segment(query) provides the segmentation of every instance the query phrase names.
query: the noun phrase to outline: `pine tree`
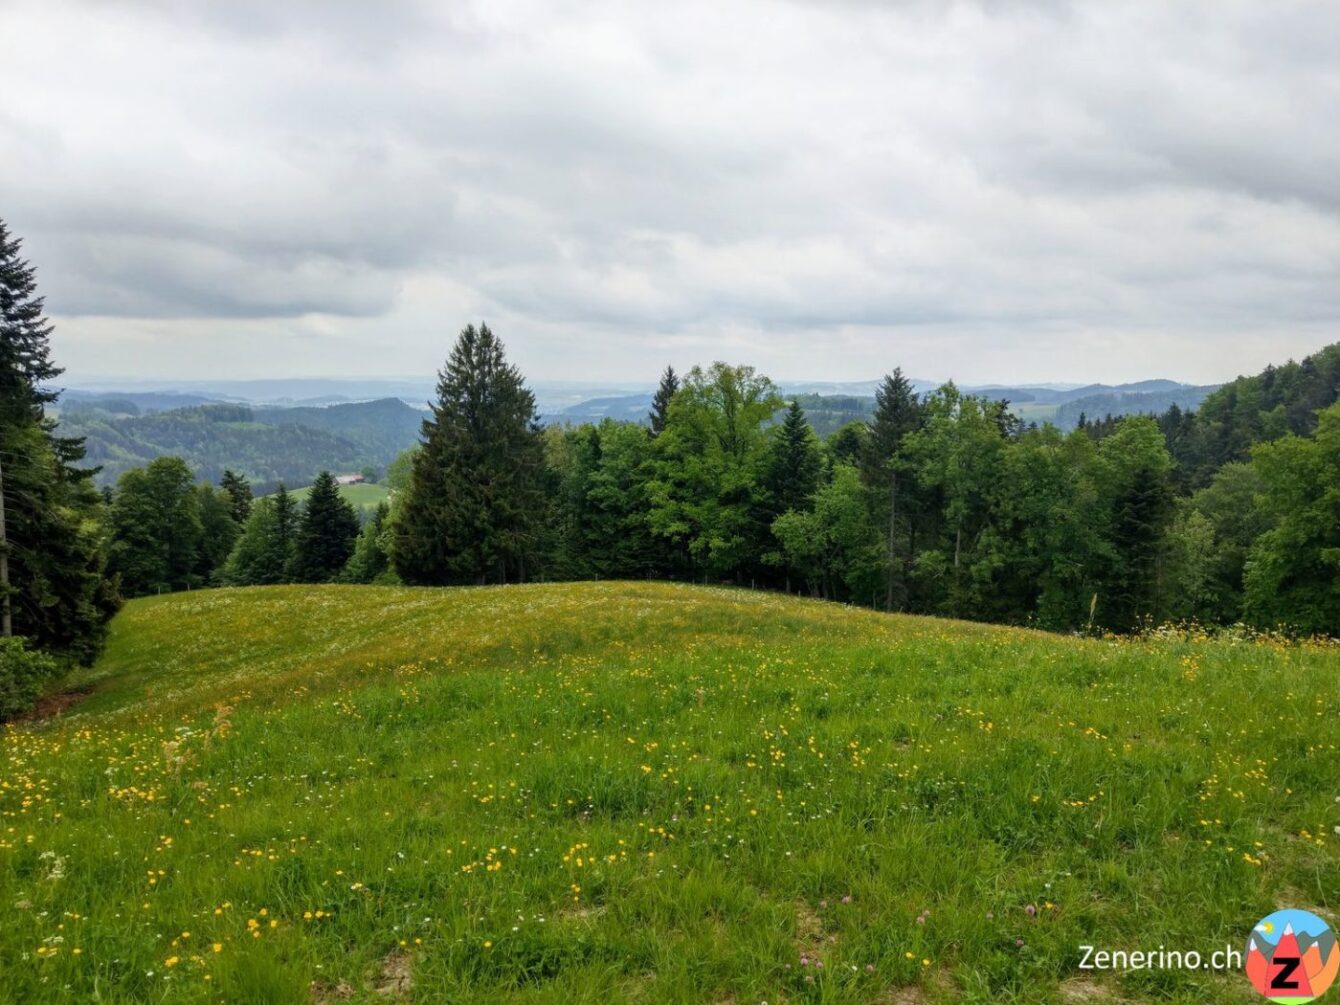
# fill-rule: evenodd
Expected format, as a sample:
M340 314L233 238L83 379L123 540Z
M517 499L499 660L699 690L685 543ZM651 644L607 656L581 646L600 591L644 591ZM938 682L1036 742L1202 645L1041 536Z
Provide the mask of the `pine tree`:
M102 501L91 481L92 472L76 466L83 456L82 440L58 437L44 407L55 399L57 393L44 385L62 372L50 359L50 332L32 267L19 257L20 245L0 220L0 494L3 532L0 536L0 607L4 631L30 637L37 644L89 662L96 655L105 634L105 624L119 603L114 585L105 578L105 549L101 534Z
M818 441L808 423L804 411L794 399L788 408L782 423L774 429L763 479L773 518L791 510L799 511L810 508L813 495L818 487L822 464Z
M885 610L894 610L900 586L901 568L897 544L899 488L897 458L905 437L919 427L922 421L923 409L910 383L896 367L892 374L886 375L877 390L875 412L870 425L862 467L866 484L877 490L874 498L885 500L884 510L887 517L886 551Z
M220 580L228 585L267 585L287 582L294 558L297 511L292 498L281 483L275 494L258 500L251 508L251 513L220 575Z
M197 504L201 527L200 546L197 551L197 563L194 573L194 581L202 584L217 583L222 569L241 531L241 525L234 515L234 500L226 490L204 483L196 486Z
M413 472L395 526L393 557L396 570L407 583L423 585L499 582L525 578L528 560L534 556L545 505L544 484L544 448L533 397L516 368L506 362L502 344L485 325L463 329L439 378L432 418L423 422L423 446L414 456Z
M41 420L43 406L56 400L56 391L41 386L63 373L50 359L49 337L53 329L44 314L44 299L35 295L36 287L35 271L28 262L19 257L21 241L11 236L4 222L0 219L0 395L16 395L32 404L34 419Z
M245 477L226 468L220 480L220 486L227 494L230 500L232 516L240 528L245 523L250 513L253 497L251 485Z
M661 377L659 385L653 399L652 407L649 417L651 431L653 436L658 435L664 430L668 416L669 404L680 386L680 381L672 366L667 366Z
M340 496L333 476L327 471L321 471L311 486L298 525L294 557L290 578L299 582L329 582L343 570L351 555L359 532L358 518L352 506Z
M389 505L384 501L379 503L371 518L364 524L355 543L353 552L347 564L338 577L341 582L366 584L394 580L394 575L389 573L390 560L387 548L387 535L390 513Z

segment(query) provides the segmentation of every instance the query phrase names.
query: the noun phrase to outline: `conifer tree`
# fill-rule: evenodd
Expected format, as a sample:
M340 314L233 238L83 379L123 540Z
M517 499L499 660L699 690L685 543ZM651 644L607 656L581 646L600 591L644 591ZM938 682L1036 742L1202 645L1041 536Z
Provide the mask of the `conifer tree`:
M338 577L339 581L349 583L373 583L396 580L390 572L390 560L387 548L390 512L388 504L384 501L379 503L371 518L363 526L355 543L353 552L347 564Z
M252 507L250 515L223 569L221 580L228 585L266 585L286 582L294 559L297 512L292 498L281 483L276 494L258 500Z
M201 530L200 544L197 554L197 563L194 573L194 581L203 585L217 582L222 569L241 530L241 525L234 515L234 500L226 490L203 483L195 486Z
M232 516L239 526L244 525L249 515L253 499L252 489L249 482L243 475L236 473L230 469L226 469L220 480L220 486L227 494L230 500Z
M813 495L818 487L822 464L818 441L809 425L802 407L794 398L787 410L782 423L774 429L764 475L764 486L774 518L790 510L798 511L810 508Z
M343 570L351 555L359 532L358 518L352 506L340 496L333 476L327 471L321 471L309 490L298 524L293 564L289 578L299 582L329 582Z
M653 399L652 407L649 417L651 431L653 436L659 435L664 429L667 421L670 402L680 387L680 381L672 366L667 366L661 377L659 385Z
M423 446L414 456L412 475L395 524L393 559L397 572L407 583L423 585L499 582L526 578L528 560L534 556L544 508L544 447L533 397L516 368L506 362L502 344L486 326L468 326L462 331L439 378L432 418L423 422Z
M37 297L35 271L20 255L20 243L0 220L0 495L3 532L0 536L0 619L4 632L28 636L37 644L89 662L96 655L105 633L105 624L118 603L116 591L105 575L105 548L101 532L102 499L91 484L92 472L77 467L84 454L82 440L58 437L44 409L57 395L47 384L62 372L51 360L49 344L51 326L45 317L42 297Z
M905 437L919 427L922 421L923 409L910 383L898 367L890 374L886 375L876 391L875 413L866 439L863 468L866 484L877 490L873 498L882 500L882 515L886 521L886 554L885 610L894 609L900 586L901 565L897 541L899 491L897 458Z

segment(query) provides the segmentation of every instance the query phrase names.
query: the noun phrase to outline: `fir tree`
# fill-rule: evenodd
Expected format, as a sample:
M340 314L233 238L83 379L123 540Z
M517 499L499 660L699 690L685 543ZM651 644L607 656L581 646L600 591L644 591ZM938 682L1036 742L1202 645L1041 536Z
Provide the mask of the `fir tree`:
M393 557L396 570L407 583L424 585L499 582L526 577L527 561L535 552L544 509L544 447L532 393L526 388L519 372L506 362L503 347L486 325L463 329L439 378L432 418L424 421L422 448L414 456L413 470L395 526Z
M30 637L37 644L90 662L100 647L106 622L119 603L114 586L105 577L105 550L101 535L102 501L91 481L92 472L76 466L83 456L82 440L54 436L54 424L45 416L45 405L56 399L54 390L43 386L62 372L50 359L49 338L51 327L45 318L32 267L19 256L20 245L0 220L0 496L3 518L0 539L0 606L3 631Z
M226 468L220 480L220 486L227 494L230 500L232 517L240 527L245 523L250 513L253 497L251 485L245 477Z
M664 429L667 421L670 402L680 387L680 381L672 366L667 366L661 377L659 385L653 399L652 408L649 414L650 427L653 436L659 435Z
M55 401L56 391L41 386L63 373L50 359L49 338L53 328L44 316L44 299L35 295L36 285L35 271L28 262L19 257L21 241L11 236L4 222L0 219L0 395L15 395L32 403L34 419L42 419L42 406Z
M241 523L235 518L234 500L226 490L205 483L195 486L201 530L200 546L197 555L197 563L194 573L194 581L203 584L216 583L229 554L241 531Z
M901 588L901 563L898 546L899 492L897 459L905 437L918 428L922 420L923 409L910 383L898 367L891 374L887 374L876 391L875 414L869 425L862 465L866 484L875 490L874 499L881 500L883 504L874 507L886 521L886 543L885 610L892 610L897 605Z
M327 471L321 471L309 490L298 526L293 564L290 576L294 581L314 583L331 581L342 571L351 556L359 529L358 518L352 506L340 496L333 476Z
M390 510L385 501L379 503L371 518L363 526L355 543L352 555L338 578L342 583L372 583L394 581L395 577L390 572L390 560L387 548Z
M250 516L230 554L220 577L227 585L266 585L286 582L294 559L297 512L292 498L281 483L276 494L261 499L252 506Z
M813 495L818 488L821 469L821 459L818 441L808 423L803 410L797 400L792 400L782 423L775 428L764 473L764 486L774 518L790 510L800 511L811 507Z

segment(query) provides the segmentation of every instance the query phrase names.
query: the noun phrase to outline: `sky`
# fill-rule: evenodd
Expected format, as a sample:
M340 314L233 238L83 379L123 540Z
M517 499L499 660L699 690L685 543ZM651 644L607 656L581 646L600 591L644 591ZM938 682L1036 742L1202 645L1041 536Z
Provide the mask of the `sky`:
M1171 379L1214 383L1340 340L1340 5L1331 0L1129 2L866 0L370 3L354 0L5 0L0 5L0 216L23 241L56 328L52 348L71 385L108 377L161 379L431 375L466 322L486 320L531 379L651 381L666 363L746 362L777 379L865 380L892 369L965 383Z

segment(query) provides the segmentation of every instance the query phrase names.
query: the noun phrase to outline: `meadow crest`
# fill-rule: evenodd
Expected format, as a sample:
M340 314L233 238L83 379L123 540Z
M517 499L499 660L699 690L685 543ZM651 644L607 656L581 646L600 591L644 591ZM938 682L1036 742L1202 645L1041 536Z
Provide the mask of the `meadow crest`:
M331 586L214 590L133 601L116 620L106 656L75 685L94 692L59 718L7 727L0 790L0 999L128 1002L846 1002L1140 1000L1252 1002L1255 995L1241 975L1150 971L1120 979L1077 971L1081 942L1116 948L1240 949L1254 921L1281 904L1333 913L1340 879L1339 647L1206 639L1091 640L866 611L768 594L667 584L584 584L445 590Z

